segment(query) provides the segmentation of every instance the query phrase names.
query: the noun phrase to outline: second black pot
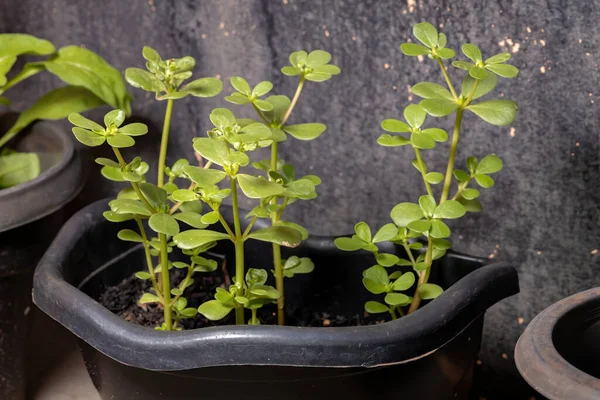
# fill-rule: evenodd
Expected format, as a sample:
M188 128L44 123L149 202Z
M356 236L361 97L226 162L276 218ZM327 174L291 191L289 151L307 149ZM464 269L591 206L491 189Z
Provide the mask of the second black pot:
M339 396L349 400L385 396L443 400L468 398L474 364L481 342L483 318L486 309L500 300L519 291L515 268L503 263L485 265L485 260L451 252L434 265L431 279L448 289L440 297L413 314L395 321L376 325L341 328L315 328L264 326L223 326L178 332L161 332L128 323L110 312L95 301L105 288L116 284L139 269L143 262L142 250L116 239L116 233L125 225L108 223L101 215L107 208L107 200L93 204L80 211L65 225L37 268L34 280L34 303L82 339L83 354L90 374L103 399L256 399L328 399ZM362 271L374 263L370 254L359 255L337 251L331 238L313 236L301 246L286 253L311 257L317 267L312 274L288 280L286 287L288 306L292 308L304 305L335 313L362 313L364 301L372 297L361 285ZM271 269L270 244L248 241L245 257L248 266ZM231 246L223 243L213 250L230 259L233 253ZM390 246L386 251L401 254L401 249Z

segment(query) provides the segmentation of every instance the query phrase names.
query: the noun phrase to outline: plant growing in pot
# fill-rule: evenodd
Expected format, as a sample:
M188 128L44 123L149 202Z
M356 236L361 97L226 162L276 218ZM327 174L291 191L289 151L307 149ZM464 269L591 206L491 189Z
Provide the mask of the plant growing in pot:
M142 160L130 167L116 149L117 160L99 160L113 175L132 182L132 188L121 193L106 212L106 201L91 205L67 223L36 271L34 298L37 305L80 337L87 365L95 372L91 375L103 398L161 398L165 392L177 399L246 397L251 399L292 398L327 398L340 394L350 399L368 398L373 392L441 399L467 398L471 374L481 337L482 315L489 306L519 290L515 269L504 263L484 266L485 260L447 251L443 257L411 254L408 239L418 236L404 225L386 228L371 239L363 223L352 242L377 252L377 259L391 265L412 257L429 266L427 281L433 290L446 289L437 300L409 316L386 322L403 311L402 304L386 315L361 316L364 302L371 294L361 286L364 267L372 264L370 252L350 253L337 249L333 238L312 235L302 242L303 228L280 222L281 210L293 200L314 197L315 176L296 179L294 171L278 160L275 143L286 132L293 136L317 137L324 129L314 124L295 131L285 124L298 95L288 102L260 98L271 86L262 82L253 89L245 81L234 77L232 83L238 92L227 99L236 103L253 103L262 122L240 119L227 109L214 109L209 118L215 127L192 143L205 162L197 167L180 160L167 170L169 182L157 186L147 183L138 169ZM125 290L136 270L142 281L141 308L159 310L163 316L156 330L131 324L95 302L111 290ZM299 75L300 91L305 80L320 80L338 72L324 52L295 52L283 73ZM472 73L477 77L466 79L464 96L440 94L431 98L459 116L490 86L483 60L477 60ZM428 23L417 24L413 33L429 47L408 47L429 54L447 72L441 56L454 56L445 46L445 36ZM119 134L121 120L118 110L108 114L106 128L73 114L71 121L87 131L85 140L97 145ZM269 285L268 268L277 276L277 261L281 261L284 277L296 270L313 272L285 282L286 306L272 304L282 297L275 278L275 287ZM270 145L272 159L254 164L267 176L250 175L241 169L251 163L247 153ZM237 203L239 191L260 203L243 218ZM418 126L425 113L419 108L412 120L418 140L429 143ZM269 326L273 316L285 309L287 326ZM163 82L151 63L157 62L147 57L153 78L144 72L144 82ZM129 220L126 232L103 220L102 212L112 221ZM217 324L208 328L176 330L211 325L220 318L231 324L234 313L236 326ZM158 240L148 239L142 220L147 218L150 229L158 234ZM109 238L116 235L142 244L132 246ZM138 321L129 304L121 317ZM174 183L182 176L192 183L182 189ZM210 206L207 213L199 214L198 199ZM231 210L222 205L223 198L231 196ZM498 123L490 111L481 115ZM502 122L510 123L517 108ZM210 272L193 278L194 271ZM229 188L215 185L228 180ZM183 223L195 229L180 230ZM156 267L151 256L160 256ZM140 276L139 265L147 265ZM257 239L247 246L247 239Z
M57 50L49 41L24 34L0 34L0 105L10 107L9 95L19 88L19 83L43 71L49 71L68 85L47 92L22 112L4 112L0 117L0 328L3 337L0 343L0 381L10 384L0 384L0 398L24 399L24 351L31 301L30 294L33 268L64 221L65 216L55 212L77 195L84 181L79 157L73 145L71 136L52 121L42 121L28 128L36 120L57 120L65 118L72 112L81 112L106 104L130 111L130 99L120 73L95 53L78 46L67 46ZM10 73L18 58L23 55L47 56L25 64L19 72Z

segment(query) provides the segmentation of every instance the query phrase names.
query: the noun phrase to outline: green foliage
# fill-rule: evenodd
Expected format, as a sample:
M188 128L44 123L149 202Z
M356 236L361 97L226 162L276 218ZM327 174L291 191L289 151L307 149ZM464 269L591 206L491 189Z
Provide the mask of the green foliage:
M502 161L494 154L485 156L480 162L473 156L467 158L467 170L456 169L454 164L464 110L472 112L484 121L497 126L510 125L513 121L517 111L516 102L504 99L495 99L473 102L491 93L499 78L515 78L518 73L517 68L506 63L510 58L510 53L503 53L484 59L481 51L475 44L465 44L460 48L469 61L453 61L453 66L466 72L462 81L461 94L457 93L448 73L445 60L455 56L455 52L447 47L447 37L431 24L425 22L414 25L413 34L420 43L403 43L400 51L409 56L427 56L439 65L447 87L433 82L420 82L412 86L411 92L422 99L418 104L410 104L403 111L404 120L388 118L383 120L381 126L387 132L379 136L376 142L385 147L411 146L414 153L413 165L421 175L426 194L419 196L418 202L402 202L393 207L390 214L393 223L387 224L372 237L372 232L366 223L360 222L355 227L355 234L350 237L342 237L335 240L336 247L344 251L370 251L378 264L364 271L363 282L366 289L383 301L367 301L364 309L371 314L389 312L393 318L417 310L421 300L433 300L443 292L443 288L428 281L433 261L442 257L451 246L448 238L452 232L444 220L461 218L468 212L480 212L482 207L479 201L480 191L469 186L473 181L483 188L491 188L495 181L490 175L502 170ZM448 141L448 133L441 129L425 127L427 114L433 117L444 117L455 114L455 122L449 157L445 155L441 159L448 159L447 173L429 171L422 153L435 148L436 142ZM404 248L404 254L380 253L378 243L389 241ZM413 271L397 270L389 273L388 269L395 266L412 267ZM426 249L416 256L411 252L423 249L423 242L413 242L417 237L427 244ZM457 187L455 196L449 197L453 176ZM438 201L432 185L442 185ZM399 292L413 289L413 297ZM415 275L419 277L417 285Z
M30 107L21 112L14 125L0 137L0 148L5 145L15 136L37 119L57 120L65 118L72 112L82 112L106 104L131 112L130 98L120 73L99 56L89 50L76 46L69 46L56 50L53 44L48 41L24 34L2 33L0 37L0 95L12 88L25 79L45 70L55 75L68 85L52 90L41 97ZM21 184L38 176L40 169L38 156L32 152L18 156L13 152L1 152L0 157L0 189ZM21 71L8 80L6 76L21 55L41 55L50 56L45 60L26 63ZM8 98L0 97L0 104L7 106L11 103Z

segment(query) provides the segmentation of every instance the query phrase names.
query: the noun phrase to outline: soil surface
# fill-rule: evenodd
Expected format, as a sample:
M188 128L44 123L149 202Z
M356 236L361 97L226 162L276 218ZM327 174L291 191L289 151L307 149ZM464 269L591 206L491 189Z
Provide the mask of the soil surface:
M101 296L99 300L102 305L120 317L132 323L148 327L160 326L164 320L162 306L155 304L139 304L138 301L144 292L153 293L150 280L143 281L132 275L118 284L108 288ZM385 322L387 316L381 315L372 316L367 313L350 315L333 315L325 309L319 310L298 309L286 316L286 325L291 326L318 327L337 327L367 325ZM185 290L184 296L188 301L188 306L197 308L200 304L213 299L217 287L226 288L224 275L215 273L209 274L195 273L193 284ZM227 317L220 321L210 321L200 314L194 318L181 320L182 327L187 330L213 326L228 325L235 325L235 314L233 310ZM277 325L276 304L263 306L258 312L258 317L262 325ZM172 269L171 274L171 286L176 287L186 275L182 270Z

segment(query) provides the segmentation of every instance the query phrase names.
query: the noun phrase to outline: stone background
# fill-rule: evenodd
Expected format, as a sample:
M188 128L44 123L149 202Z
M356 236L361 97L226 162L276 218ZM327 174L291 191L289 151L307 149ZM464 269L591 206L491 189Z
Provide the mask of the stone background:
M388 149L376 145L381 119L399 116L411 98L407 87L423 80L443 82L435 64L403 56L397 47L411 36L411 25L425 20L440 26L449 38L449 47L457 48L467 40L479 45L487 56L503 51L513 52L512 63L522 70L517 80L502 80L496 92L517 101L521 107L516 120L510 127L493 127L467 114L458 158L462 163L468 154L480 157L495 151L505 162L505 169L496 176L497 186L483 194L484 214L471 214L454 227L454 245L458 251L512 262L520 271L521 293L493 307L486 316L485 339L481 355L486 398L520 398L498 392L519 386L512 360L514 344L528 322L540 311L562 297L600 284L599 146L598 117L600 42L600 1L531 0L445 1L344 0L202 1L115 0L93 1L45 0L1 0L0 32L24 32L47 38L59 46L76 43L98 52L121 71L130 66L142 67L141 47L147 44L157 49L164 58L191 55L197 59L196 77L244 75L253 84L265 79L273 81L278 92L292 96L296 81L279 73L291 51L323 48L333 53L333 62L342 68L342 74L325 83L308 85L290 122L319 121L328 124L328 131L319 139L308 143L291 140L281 146L283 157L304 173L316 173L324 179L318 200L289 208L288 218L304 224L315 234L346 234L359 219L378 226L387 222L390 208L400 201L414 201L422 191L419 177L410 164L412 156L406 148ZM188 98L175 104L169 160L193 156L191 139L209 129L208 115L212 107L228 105L221 97L213 99ZM165 103L156 103L151 95L133 88L135 114L153 126L156 132L140 141L144 160L155 161ZM47 74L32 78L11 94L16 110L58 83ZM101 180L94 165L89 183L80 200L83 204L117 190ZM451 127L452 120L430 121L429 126ZM454 69L457 84L463 76ZM440 168L445 161L429 163Z

